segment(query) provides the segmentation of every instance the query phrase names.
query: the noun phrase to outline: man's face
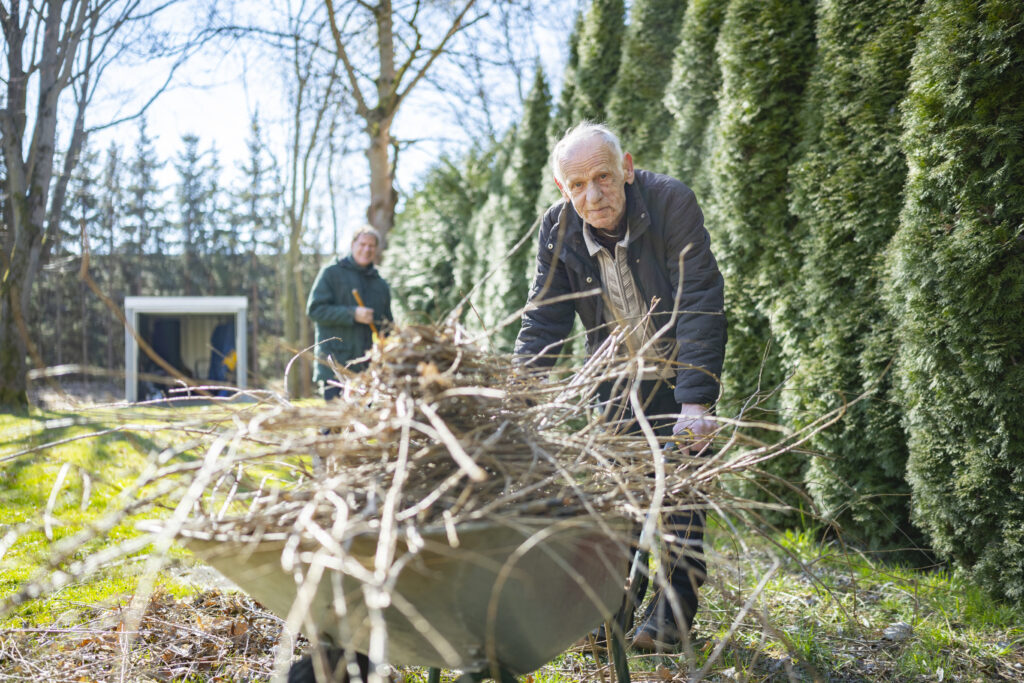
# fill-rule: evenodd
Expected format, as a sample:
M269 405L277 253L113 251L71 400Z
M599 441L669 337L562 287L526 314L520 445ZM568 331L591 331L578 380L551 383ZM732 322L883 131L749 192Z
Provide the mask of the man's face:
M352 243L352 257L356 264L362 267L366 267L374 262L377 255L378 247L377 241L372 235L362 234Z
M576 143L566 151L560 163L564 185L556 180L563 197L570 202L583 220L594 228L607 231L614 230L624 214L626 201L624 184L633 182L633 166L631 157L628 153L617 159L612 149L601 136L591 136Z

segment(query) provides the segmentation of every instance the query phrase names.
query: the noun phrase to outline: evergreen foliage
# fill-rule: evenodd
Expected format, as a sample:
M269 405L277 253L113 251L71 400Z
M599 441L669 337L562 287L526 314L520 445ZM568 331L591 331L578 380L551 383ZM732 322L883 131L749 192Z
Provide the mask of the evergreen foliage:
M148 252L163 254L169 252L171 247L178 246L169 243L165 232L164 207L156 175L164 164L157 157L152 138L148 136L146 120L141 118L133 157L128 168L128 183L125 189L127 204L122 214L120 248L130 255L139 257ZM136 267L125 261L121 270L121 281L125 288L125 295L140 295L146 286L143 273ZM160 283L156 286L161 291Z
M662 165L669 173L691 187L702 206L710 197L710 162L713 150L709 136L714 129L718 106L717 97L721 82L721 73L715 48L727 4L717 0L691 0L682 19L677 45L673 53L671 79L665 91L664 104L674 119L668 137L664 144Z
M493 311L489 317L492 325L497 325L524 306L534 271L536 248L536 223L539 214L536 205L541 188L541 179L537 172L547 163L548 151L546 132L550 115L550 95L542 69L537 66L533 86L525 105L522 121L516 132L511 157L503 178L503 191L500 197L500 211L492 224L490 253L497 257L492 269L493 273L484 288L486 305ZM511 351L520 326L517 320L498 330L495 340L503 351Z
M562 79L562 84L557 105L551 115L547 130L548 148L552 150L554 146L574 123L573 102L576 83L576 73L579 61L578 54L579 37L582 33L584 16L582 12L578 12L573 30L569 37L568 56ZM539 175L539 191L535 208L538 214L560 199L560 195L553 181L553 170L548 157Z
M495 158L498 148L484 150L473 149L461 161L444 157L428 171L421 187L406 202L389 237L390 245L382 265L383 273L391 285L396 318L410 322L438 322L454 310L476 281L474 274L480 266L478 260L485 259L492 247L484 241L474 241L471 223L476 211L487 199L495 173Z
M797 118L814 55L813 0L790 1L732 0L727 8L717 45L722 84L711 168L712 194L704 209L725 279L729 336L723 380L722 414L761 418L767 415L752 409L774 410L777 398L770 392L783 380L783 374L769 317L787 285L793 286L796 269L796 222L787 205L789 168L794 159L800 134ZM798 481L805 464L798 454L787 454L769 461L766 469L790 481ZM796 505L787 488L776 494ZM776 495L751 491L757 497Z
M672 126L672 118L664 104L665 87L671 77L672 63L666 56L671 54L678 37L679 27L687 5L679 0L635 0L630 9L630 21L624 36L621 63L607 107L607 121L620 136L624 149L629 151L638 167L659 171L664 170L660 164L662 144Z
M1015 0L930 0L926 6L926 20L913 58L910 91L903 105L903 142L909 168L906 201L890 255L889 298L901 343L898 366L904 421L909 437L908 475L913 492L913 517L930 535L935 549L972 571L975 578L994 594L1024 602L1024 410L1020 409L1024 386L1024 123L1024 5Z
M582 26L578 47L578 63L575 74L571 125L583 120L604 121L609 98L618 73L621 59L623 35L625 31L625 9L623 0L593 0Z
M547 133L549 147L553 146L571 126L574 120L573 111L573 103L579 60L579 42L583 29L584 16L582 12L577 12L574 27L568 39L568 52L566 65L563 74L559 99L550 120Z
M196 295L212 290L211 273L204 268L205 260L198 257L209 253L211 242L211 196L205 156L199 149L199 138L193 134L185 134L182 139L183 148L174 164L179 176L175 192L177 220L174 225L181 246L182 266L181 276L186 295Z
M800 219L804 258L797 288L790 288L788 308L803 319L799 324L790 319L796 371L787 398L796 415L818 416L864 393L868 397L850 406L840 422L817 436L811 446L824 456L812 458L807 477L808 488L823 515L840 523L848 536L871 547L904 547L921 543L909 523L909 487L905 481L906 447L898 406L892 399L889 366L897 347L893 322L881 298L881 265L885 250L898 224L907 165L899 144L900 124L897 108L906 91L910 60L917 33L921 0L824 0L817 11L818 58L807 96L804 154L790 175L794 186L791 208Z

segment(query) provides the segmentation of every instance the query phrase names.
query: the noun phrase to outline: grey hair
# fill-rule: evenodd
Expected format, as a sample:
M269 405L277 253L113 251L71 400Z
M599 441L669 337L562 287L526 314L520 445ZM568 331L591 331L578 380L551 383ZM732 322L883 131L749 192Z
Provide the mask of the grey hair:
M564 136L556 143L552 151L550 160L553 171L558 183L564 185L565 181L561 167L561 162L570 148L577 143L594 136L600 137L612 152L616 159L621 159L623 155L622 147L618 137L609 127L603 124L585 120L568 129Z
M372 236L376 241L379 248L383 247L383 239L381 233L374 227L368 224L364 224L357 228L353 233L351 243L354 244L361 236L366 235Z

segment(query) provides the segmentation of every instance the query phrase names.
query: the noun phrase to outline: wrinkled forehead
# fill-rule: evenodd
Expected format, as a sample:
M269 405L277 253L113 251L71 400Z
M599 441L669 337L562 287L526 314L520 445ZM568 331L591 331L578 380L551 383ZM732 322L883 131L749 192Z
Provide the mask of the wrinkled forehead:
M593 136L579 141L567 147L560 161L560 166L563 176L567 180L577 177L586 177L596 172L621 171L624 160L618 158L613 147L600 136Z
M377 246L377 238L370 234L363 233L356 238L353 243L354 245L365 246Z

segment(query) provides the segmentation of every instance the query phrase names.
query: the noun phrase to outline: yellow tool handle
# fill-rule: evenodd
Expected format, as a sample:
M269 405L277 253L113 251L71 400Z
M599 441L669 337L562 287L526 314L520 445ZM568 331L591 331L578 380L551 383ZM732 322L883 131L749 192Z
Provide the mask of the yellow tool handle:
M353 288L351 291L354 298L357 303L359 307L365 307L361 297L357 289ZM376 340L379 338L378 332L375 325L371 320L368 327L370 327L373 339Z

